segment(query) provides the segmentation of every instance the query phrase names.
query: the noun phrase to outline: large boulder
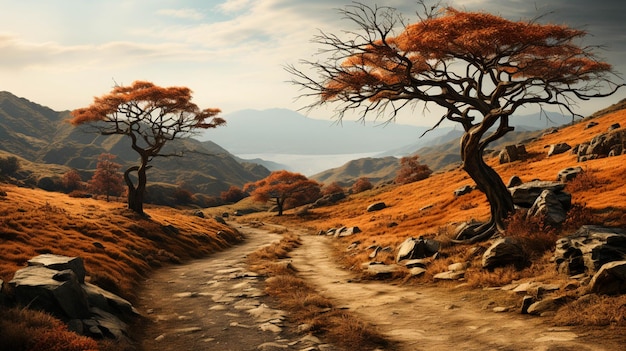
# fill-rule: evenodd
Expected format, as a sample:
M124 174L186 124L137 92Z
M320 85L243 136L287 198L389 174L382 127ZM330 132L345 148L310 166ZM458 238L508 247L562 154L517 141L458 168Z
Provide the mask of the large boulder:
M440 242L432 239L426 238L420 236L420 237L416 239L412 237L407 238L404 242L399 245L398 250L396 257L396 262L399 262L403 260L417 259L421 258L430 257L438 253L440 248Z
M41 254L27 261L28 266L39 266L51 269L56 271L69 270L73 271L76 275L77 278L80 283L84 283L86 272L82 258L78 257L69 257L61 255L51 254Z
M529 265L528 255L527 255L518 241L509 237L504 237L496 240L485 252L482 259L482 267L488 270L492 270L498 267L510 266L514 266L518 269L521 269Z
M577 148L578 161L582 162L586 160L610 156L616 156L624 154L626 150L623 145L626 145L626 130L622 129L615 129L608 132L596 135L590 142L580 144Z
M589 225L581 227L574 233L557 241L554 256L554 261L557 266L557 270L563 274L574 275L585 273L589 275L593 275L604 265L609 262L626 260L626 230L621 228L617 228Z
M545 223L553 226L562 224L565 220L567 216L567 211L564 207L560 197L551 190L544 190L538 197L527 213L527 217L540 217L544 219Z
M597 273L593 277L589 285L589 291L593 293L612 295L622 294L626 293L626 261L614 261L603 265Z
M508 189L511 194L515 205L526 208L530 208L541 194L545 190L549 190L556 194L563 206L567 211L571 206L571 194L564 192L565 184L559 182L555 182L535 180L535 181L528 182Z
M64 320L73 319L80 319L89 317L89 306L86 295L81 286L76 274L70 270L59 271L40 266L30 266L19 270L15 273L14 278L8 283L12 288L17 303L24 306L29 306L36 309L44 310L57 316Z
M85 281L86 272L81 258L47 254L36 257L28 261L29 266L17 271L10 283L13 299L20 305L46 311L67 322L70 330L92 337L107 337L119 339L127 337L127 325L122 320L139 314L129 302L118 296Z

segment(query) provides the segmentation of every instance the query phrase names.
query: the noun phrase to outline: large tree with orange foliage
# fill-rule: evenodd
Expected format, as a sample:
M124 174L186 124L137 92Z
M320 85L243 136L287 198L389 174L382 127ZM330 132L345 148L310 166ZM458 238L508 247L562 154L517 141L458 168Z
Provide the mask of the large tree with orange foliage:
M433 128L448 120L460 124L465 131L461 139L461 155L464 169L486 196L491 206L491 217L489 221L459 235L456 241L471 242L485 239L504 229L505 219L514 209L510 193L497 173L484 162L483 153L488 145L513 130L508 120L520 107L532 104L541 106L552 105L577 116L573 108L576 101L611 95L622 85L612 82L611 65L600 60L594 53L594 47L582 47L575 42L586 35L585 31L570 28L564 25L541 24L536 21L511 21L489 13L460 11L452 8L427 7L421 0L423 12L418 22L408 25L394 9L386 7L371 7L357 3L341 10L342 15L360 27L359 32L347 32L347 38L323 32L313 40L321 45L324 57L318 61L302 61L309 71L292 66L286 68L293 76L293 83L307 90L301 97L315 97L309 108L337 102L337 118L341 119L349 111L360 113L362 119L371 114L393 120L402 108L420 102L437 104L446 110Z
M90 106L72 111L73 117L70 121L74 126L89 123L100 135L125 135L129 137L132 149L139 154L139 164L128 168L124 173L124 179L128 187L128 208L143 215L143 202L147 180L146 172L149 167L148 163L156 156L180 156L180 154L168 154L161 151L168 141L188 136L199 129L215 128L226 123L217 116L221 110L214 108L201 109L191 101L192 93L188 87L159 87L150 82L137 81L128 86L116 85L111 92L100 97L96 97ZM130 176L131 172L136 172L137 183L136 186Z
M244 191L249 192L251 196L255 201L264 202L274 200L278 211L277 215L282 216L285 207L291 207L298 206L315 201L321 197L321 185L315 181L309 179L301 174L282 170L273 172L267 177L255 182L247 183L244 187Z

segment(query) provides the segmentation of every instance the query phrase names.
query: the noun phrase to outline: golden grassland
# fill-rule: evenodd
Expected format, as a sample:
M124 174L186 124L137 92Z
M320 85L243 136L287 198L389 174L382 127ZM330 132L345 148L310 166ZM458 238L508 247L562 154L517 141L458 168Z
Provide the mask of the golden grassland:
M254 207L247 198L237 205L203 210L208 218L195 217L192 211L146 206L147 217L138 216L125 209L125 204L94 199L76 199L63 194L6 185L0 188L7 196L0 196L0 280L9 281L17 269L25 266L27 260L41 253L50 253L83 257L90 281L134 302L140 281L153 270L163 265L200 257L224 248L241 239L236 230L215 221L212 216L241 207ZM287 211L281 218L265 211L247 215L236 220L273 222L289 227L306 228L312 233L339 226L357 226L363 231L357 236L335 241L335 253L345 267L357 270L363 262L369 261L369 245L396 246L408 237L431 236L443 241L445 245L442 257L431 264L426 275L418 279L410 279L401 275L396 278L410 284L432 283L432 276L454 261L480 261L480 255L473 255L467 246L449 244L451 233L457 224L471 219L484 220L488 218L489 206L483 194L478 191L456 198L452 195L456 188L474 183L460 168L435 174L423 181L399 186L392 185L353 195L335 205L311 209L304 215L296 214L299 209ZM590 140L614 123L625 123L626 109L594 119L600 125L587 130L584 122L565 128L525 145L531 156L528 160L499 165L495 156L488 161L505 181L514 174L526 181L534 179L554 180L559 169L581 165L586 171L586 176L568 184L566 190L571 191L575 209L565 229L549 235L564 235L586 220L622 227L626 226L626 155L577 163L576 156L569 153L547 157L547 145L566 142L573 146ZM626 313L626 297L600 297L571 304L565 308L568 312L557 316L561 324L582 324L591 322L596 325L623 324ZM494 286L525 278L540 280L558 279L548 251L538 254L533 265L525 270L499 269L494 272L484 272L474 263L466 278L469 287ZM13 325L12 331L43 330L21 337L25 340L48 340L50 328L38 328L47 317L31 315L28 319L33 321L28 327L18 326L4 313L0 325L6 336L7 325ZM307 306L325 307L329 303L306 288ZM296 280L292 285L303 285L297 278L280 273L279 285L269 285L270 290L283 286L284 280ZM382 200L388 207L381 211L366 212L367 205ZM76 350L92 349L94 344L78 338ZM346 247L355 239L361 242L358 249L347 251ZM393 261L393 254L384 254L376 260ZM356 333L365 333L355 322L350 324ZM11 318L17 320L24 319L23 310ZM278 256L287 256L288 247L279 250ZM99 349L115 349L115 345L107 347L99 342ZM351 316L336 315L339 322ZM51 328L63 328L52 322ZM512 228L526 225L513 223ZM271 261L274 254L263 258Z
M363 231L355 236L339 239L334 242L334 252L338 261L358 275L362 263L370 261L371 245L395 247L407 238L423 236L435 238L443 243L441 255L429 265L426 274L418 278L411 278L405 271L394 278L408 284L434 284L433 275L446 270L448 265L455 262L472 262L464 281L467 288L496 287L523 280L565 283L568 277L558 275L555 265L550 260L556 239L573 232L583 224L600 224L626 228L626 155L599 159L578 164L577 157L569 152L547 158L549 145L566 142L572 146L589 141L598 134L606 131L611 124L626 122L626 109L593 119L600 124L587 130L585 121L544 136L526 145L530 157L526 160L500 165L495 155L487 161L506 181L515 174L525 182L536 179L554 181L561 169L580 165L586 172L566 185L566 190L572 194L573 207L563 228L545 228L540 221L528 221L519 215L513 216L505 235L522 237L534 262L522 271L514 268L499 268L492 272L480 269L482 253L490 243L483 243L473 246L449 244L454 228L460 223L471 220L483 221L489 218L489 206L484 195L477 190L455 199L453 191L464 185L473 185L473 181L460 168L438 173L423 181L399 186L392 185L352 195L348 199L333 205L308 210L292 209L280 218L267 213L250 215L261 221L306 229L312 234L332 228L357 226ZM599 297L569 304L560 310L554 318L554 323L570 325L626 325L626 296ZM366 212L367 206L381 200L388 207L378 212ZM392 252L376 256L377 261L392 263L395 257ZM356 249L347 249L354 240L360 242ZM574 300L577 292L564 292ZM451 287L450 283L438 282L443 287Z
M138 216L127 210L123 203L89 199L76 199L63 194L9 186L3 186L6 196L0 197L0 279L7 281L11 279L15 271L24 266L29 259L39 254L48 253L82 257L92 282L132 300L139 282L152 269L166 263L177 263L182 260L201 257L227 246L238 239L239 234L231 228L214 220L197 217L191 212L159 207L146 209L147 217Z

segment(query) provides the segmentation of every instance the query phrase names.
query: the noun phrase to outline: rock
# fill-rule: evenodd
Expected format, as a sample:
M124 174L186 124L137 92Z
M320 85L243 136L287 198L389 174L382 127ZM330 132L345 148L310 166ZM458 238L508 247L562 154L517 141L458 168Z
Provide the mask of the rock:
M524 145L520 144L516 145L509 145L505 146L503 150L499 153L499 163L501 164L508 163L520 160L527 156L527 152Z
M342 227L336 230L335 230L333 235L336 237L344 237L353 235L361 232L360 228L355 226L353 227Z
M598 125L598 123L594 121L593 121L586 123L585 129L589 129L594 127Z
M527 314L540 315L548 311L556 311L561 306L565 303L565 296L560 296L558 297L549 297L533 303L528 306L527 310Z
M528 257L519 243L515 239L508 237L504 237L496 240L485 252L482 259L482 267L488 270L493 270L494 268L513 265L518 269L524 268L529 264Z
M458 188L453 193L455 197L459 197L468 194L473 191L473 187L469 185L465 185L465 186Z
M523 183L520 177L516 175L515 175L510 178L508 183L507 184L507 188L511 188L517 186L522 185Z
M64 275L71 279L63 280L55 280L53 277L60 272L41 266L30 266L19 270L15 273L14 277L9 283L13 290L15 298L20 305L29 306L49 312L63 319L80 319L89 317L89 307L86 295L82 289L76 275Z
M86 272L82 258L78 257L70 257L52 254L42 254L31 259L27 262L29 266L42 266L56 271L69 270L73 271L76 275L79 282L84 283Z
M338 193L334 193L326 195L320 198L313 203L311 207L313 208L318 207L325 206L336 203L337 202L345 198L346 197L345 193L341 192L336 192Z
M433 276L433 279L438 280L458 280L464 277L465 271L448 271L444 272L438 273Z
M566 182L571 180L583 172L583 171L582 167L578 166L574 167L570 167L563 169L562 170L558 172L556 180L560 182Z
M571 149L570 145L566 143L560 143L556 144L551 144L548 152L548 156L551 156L564 153Z
M534 302L534 297L532 296L527 296L529 295L525 296L524 297L522 301L521 312L521 314L528 314L528 309L533 302Z
M510 188L509 190L512 196L514 204L526 208L530 208L535 202L538 196L545 190L550 190L557 195L563 205L564 208L569 209L571 205L571 195L563 191L566 185L560 182L555 182L535 180L535 181L528 182L521 185Z
M580 227L576 232L557 241L554 256L554 261L559 272L564 274L573 275L585 273L588 275L593 275L604 265L609 262L626 260L626 230L621 228L617 228L589 225Z
M621 127L620 123L615 123L610 126L609 125L608 131L616 130L617 129L621 128Z
M215 216L212 218L217 222L221 224L226 224L226 222L224 218L225 217Z
M93 246L99 249L104 249L104 245L101 243L97 241L96 241L92 243Z
M430 261L426 259L409 259L411 260L406 260L403 262L406 268L412 268L417 267L426 268L427 265Z
M416 277L425 274L426 270L425 268L419 267L414 267L409 269L409 274L412 276Z
M194 216L200 217L201 218L205 218L205 214L201 210L198 210L194 211Z
M447 267L449 272L450 271L457 272L461 272L467 270L467 268L469 268L471 264L470 262L457 262L459 263L455 263L451 264Z
M541 217L544 219L545 223L553 226L562 224L565 220L567 215L567 212L563 205L559 196L550 190L544 190L536 200L527 213L527 217Z
M372 252L370 253L368 257L371 259L373 259L377 256L378 252L382 249L381 248L380 246L376 246Z
M86 294L89 305L107 311L124 316L138 316L139 314L137 310L133 307L131 303L115 294L112 293L95 285L86 282L82 287Z
M603 265L597 273L593 276L589 285L589 291L593 293L611 295L626 294L626 261L613 261Z
M383 202L378 202L376 203L370 204L367 208L367 212L372 212L381 210L387 207L385 203Z
M369 264L367 267L366 273L376 278L387 278L392 276L395 272L399 271L400 267L395 264L388 265L384 264Z
M440 244L438 241L431 239L425 238L421 236L417 239L411 237L406 239L398 248L398 252L396 258L396 262L409 259L414 259L430 257L439 252Z

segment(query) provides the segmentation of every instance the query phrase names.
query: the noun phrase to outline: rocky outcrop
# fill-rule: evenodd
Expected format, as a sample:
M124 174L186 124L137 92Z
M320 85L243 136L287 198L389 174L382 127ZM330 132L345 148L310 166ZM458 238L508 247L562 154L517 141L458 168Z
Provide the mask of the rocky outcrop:
M588 225L582 227L574 233L557 241L554 256L554 261L559 272L570 275L575 275L584 273L588 275L593 275L604 265L610 262L626 260L626 230L620 228L616 228Z
M600 134L594 137L590 142L580 144L572 150L578 157L578 162L583 162L587 160L620 155L626 153L626 130L613 128L608 132Z
M97 338L108 337L118 339L125 338L127 334L127 325L122 321L137 315L136 311L128 301L114 294L85 281L86 272L81 258L46 254L35 257L28 262L28 266L16 272L13 279L9 283L13 292L12 297L17 304L46 311L67 322L70 329L81 334Z
M474 188L473 187L469 185L466 185L456 189L453 193L454 197L459 197L468 194L472 192Z

